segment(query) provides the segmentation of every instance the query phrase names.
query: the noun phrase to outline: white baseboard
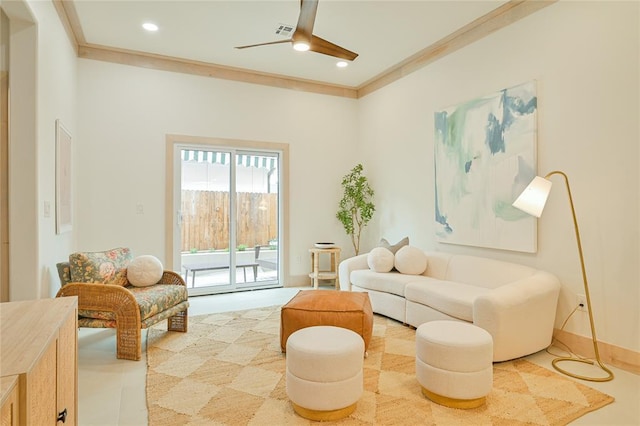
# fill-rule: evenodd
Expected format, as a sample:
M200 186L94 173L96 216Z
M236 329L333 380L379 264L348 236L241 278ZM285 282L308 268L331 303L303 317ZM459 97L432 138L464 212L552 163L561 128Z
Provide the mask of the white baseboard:
M633 351L628 349L602 342L598 342L598 351L603 362L629 372L640 375L640 352ZM592 358L595 356L593 347L593 343L591 338L556 329L554 329L554 336L556 339L570 347L573 352L584 357Z
M285 287L300 287L309 286L311 289L310 279L308 275L289 275L283 285Z

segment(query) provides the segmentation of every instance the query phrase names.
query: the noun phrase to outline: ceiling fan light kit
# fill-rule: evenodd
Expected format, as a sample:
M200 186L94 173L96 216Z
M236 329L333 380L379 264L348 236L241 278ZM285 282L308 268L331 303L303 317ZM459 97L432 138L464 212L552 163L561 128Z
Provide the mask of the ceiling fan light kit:
M237 46L236 49L242 49L290 42L295 50L300 51L312 51L345 60L352 61L357 58L358 54L314 35L313 30L318 4L318 0L301 0L301 6L298 21L290 39L255 44L242 46Z
M293 33L292 42L294 50L302 52L309 51L311 46L310 45L309 38L304 35L297 32L297 30Z
M310 49L310 45L308 43L304 42L297 42L293 44L293 48L297 51L304 52L309 50Z

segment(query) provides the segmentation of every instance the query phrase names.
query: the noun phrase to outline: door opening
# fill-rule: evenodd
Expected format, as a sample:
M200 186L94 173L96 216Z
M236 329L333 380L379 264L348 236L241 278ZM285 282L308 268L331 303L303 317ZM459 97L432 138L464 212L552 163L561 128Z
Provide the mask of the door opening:
M230 145L175 143L173 147L173 211L173 270L180 273L185 280L190 295L201 295L261 288L282 287L282 251L282 152L277 150L241 148Z

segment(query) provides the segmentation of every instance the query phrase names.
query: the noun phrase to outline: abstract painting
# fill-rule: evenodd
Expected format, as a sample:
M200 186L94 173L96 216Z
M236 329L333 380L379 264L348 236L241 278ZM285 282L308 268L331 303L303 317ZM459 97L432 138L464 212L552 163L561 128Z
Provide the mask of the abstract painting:
M535 81L533 81L435 112L435 138L434 142L435 172L435 212L436 238L439 242L527 252L537 251L536 219L510 205L536 175L537 98Z

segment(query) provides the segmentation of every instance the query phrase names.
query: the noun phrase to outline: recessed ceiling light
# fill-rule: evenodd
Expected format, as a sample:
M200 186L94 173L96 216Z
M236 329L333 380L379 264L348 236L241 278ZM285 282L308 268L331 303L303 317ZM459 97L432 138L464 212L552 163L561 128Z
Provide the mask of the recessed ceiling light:
M142 25L143 28L148 31L153 32L158 30L158 26L155 24L148 22Z
M345 61L340 61L336 63L336 66L340 68L344 68L348 66L348 63Z

